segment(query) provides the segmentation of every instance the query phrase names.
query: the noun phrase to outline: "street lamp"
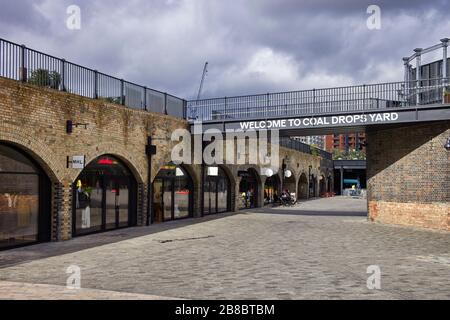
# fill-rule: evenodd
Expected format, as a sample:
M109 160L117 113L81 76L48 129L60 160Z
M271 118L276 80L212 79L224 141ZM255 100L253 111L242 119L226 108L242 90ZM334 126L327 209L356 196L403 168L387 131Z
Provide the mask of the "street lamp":
M444 148L448 151L450 151L450 139L449 137L445 145L444 144Z

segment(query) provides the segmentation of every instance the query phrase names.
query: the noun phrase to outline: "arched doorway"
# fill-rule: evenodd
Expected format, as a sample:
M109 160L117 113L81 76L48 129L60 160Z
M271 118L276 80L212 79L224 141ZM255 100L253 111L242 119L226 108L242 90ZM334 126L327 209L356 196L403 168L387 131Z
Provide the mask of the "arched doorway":
M77 236L123 228L136 225L136 209L137 199L136 182L130 170L118 159L110 155L105 155L99 157L86 166L75 182L73 208L73 235Z
M213 214L222 213L230 211L231 205L231 201L230 180L228 176L224 170L220 167L214 167L206 167L205 169L204 196L204 215L208 215Z
M158 223L192 217L193 209L193 183L192 179L187 172L182 166L178 166L172 163L169 163L161 168L156 177L153 183L153 194L152 198L153 204L153 212L152 223Z
M332 182L332 177L330 176L328 176L327 181L327 192L330 193L333 191Z
M285 192L286 190L292 195L294 195L292 199L296 199L296 181L295 177L294 172L290 170L286 170L284 174L283 185L282 187Z
M313 174L312 173L309 184L310 192L309 190L310 194L309 193L310 198L315 198L317 195L317 179L315 175Z
M327 183L325 178L322 174L319 178L319 196L323 196L327 191L326 189L327 187Z
M279 199L280 189L281 185L280 180L278 174L271 175L273 176L267 178L265 182L264 193L264 203L265 205L274 203L278 203Z
M241 200L239 203L239 209L251 208L255 208L258 206L259 182L259 177L257 172L252 168L245 171L239 171L239 175L241 179L239 186L239 197Z
M308 182L307 177L305 173L302 173L299 179L298 188L298 199L300 200L304 200L308 199Z
M50 200L51 188L50 180L37 163L25 153L11 145L0 142L0 250L41 242L50 241L51 219L50 213L51 204Z

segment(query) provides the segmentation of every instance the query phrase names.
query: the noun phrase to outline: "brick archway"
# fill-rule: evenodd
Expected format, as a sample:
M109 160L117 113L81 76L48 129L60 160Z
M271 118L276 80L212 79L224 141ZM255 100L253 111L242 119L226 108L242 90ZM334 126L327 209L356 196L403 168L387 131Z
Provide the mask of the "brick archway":
M138 184L146 182L147 178L147 169L145 165L147 164L147 159L145 154L139 157L134 155L121 146L116 144L110 143L102 143L88 149L86 155L86 165L90 163L100 156L105 155L110 155L115 157L122 161L128 168L133 174ZM76 179L80 172L74 169L73 172L70 172L69 180L73 181Z
M20 130L4 130L4 128L0 127L0 142L4 141L15 146L29 155L37 162L47 175L53 184L63 180L65 169L58 161L58 159L50 149L43 143L37 140L32 136L26 134Z

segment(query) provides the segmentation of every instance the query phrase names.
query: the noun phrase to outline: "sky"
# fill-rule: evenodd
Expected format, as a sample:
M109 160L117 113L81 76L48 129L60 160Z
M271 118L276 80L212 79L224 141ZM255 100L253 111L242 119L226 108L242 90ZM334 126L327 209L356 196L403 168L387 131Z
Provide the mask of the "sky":
M450 37L450 0L270 0L57 0L0 0L0 37L90 68L187 99L196 98L205 61L210 63L201 98L217 97L396 81L403 80L403 57L412 55L415 47L425 48L438 43L441 38ZM79 6L81 15L80 29L69 29L66 21L72 17L66 12L70 5ZM366 12L370 4L380 7L380 29L369 29L366 23L374 14ZM438 58L430 54L423 59L433 60Z

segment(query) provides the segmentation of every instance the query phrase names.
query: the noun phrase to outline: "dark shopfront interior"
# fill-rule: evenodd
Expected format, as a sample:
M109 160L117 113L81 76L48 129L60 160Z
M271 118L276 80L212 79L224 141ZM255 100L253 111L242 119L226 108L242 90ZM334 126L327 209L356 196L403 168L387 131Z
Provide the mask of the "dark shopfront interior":
M238 175L242 178L239 185L239 193L242 201L240 203L239 209L252 208L256 208L258 203L258 175L255 169L249 169L246 171L239 171Z
M224 213L230 211L231 205L231 197L230 182L228 177L225 171L220 167L206 167L205 169L204 198L203 215L209 215L213 214Z
M51 201L50 203L51 185L50 180L37 163L27 154L21 150L9 144L0 143L0 250L41 242L50 241L50 213Z
M98 158L91 162L82 172L75 182L74 186L73 233L74 236L84 235L89 234L134 226L136 225L136 219L137 189L135 180L129 169L118 159L112 156L105 155Z
M171 163L162 167L155 179L153 183L152 210L153 215L152 220L153 223L159 223L192 217L193 215L193 183L191 177L183 167Z

